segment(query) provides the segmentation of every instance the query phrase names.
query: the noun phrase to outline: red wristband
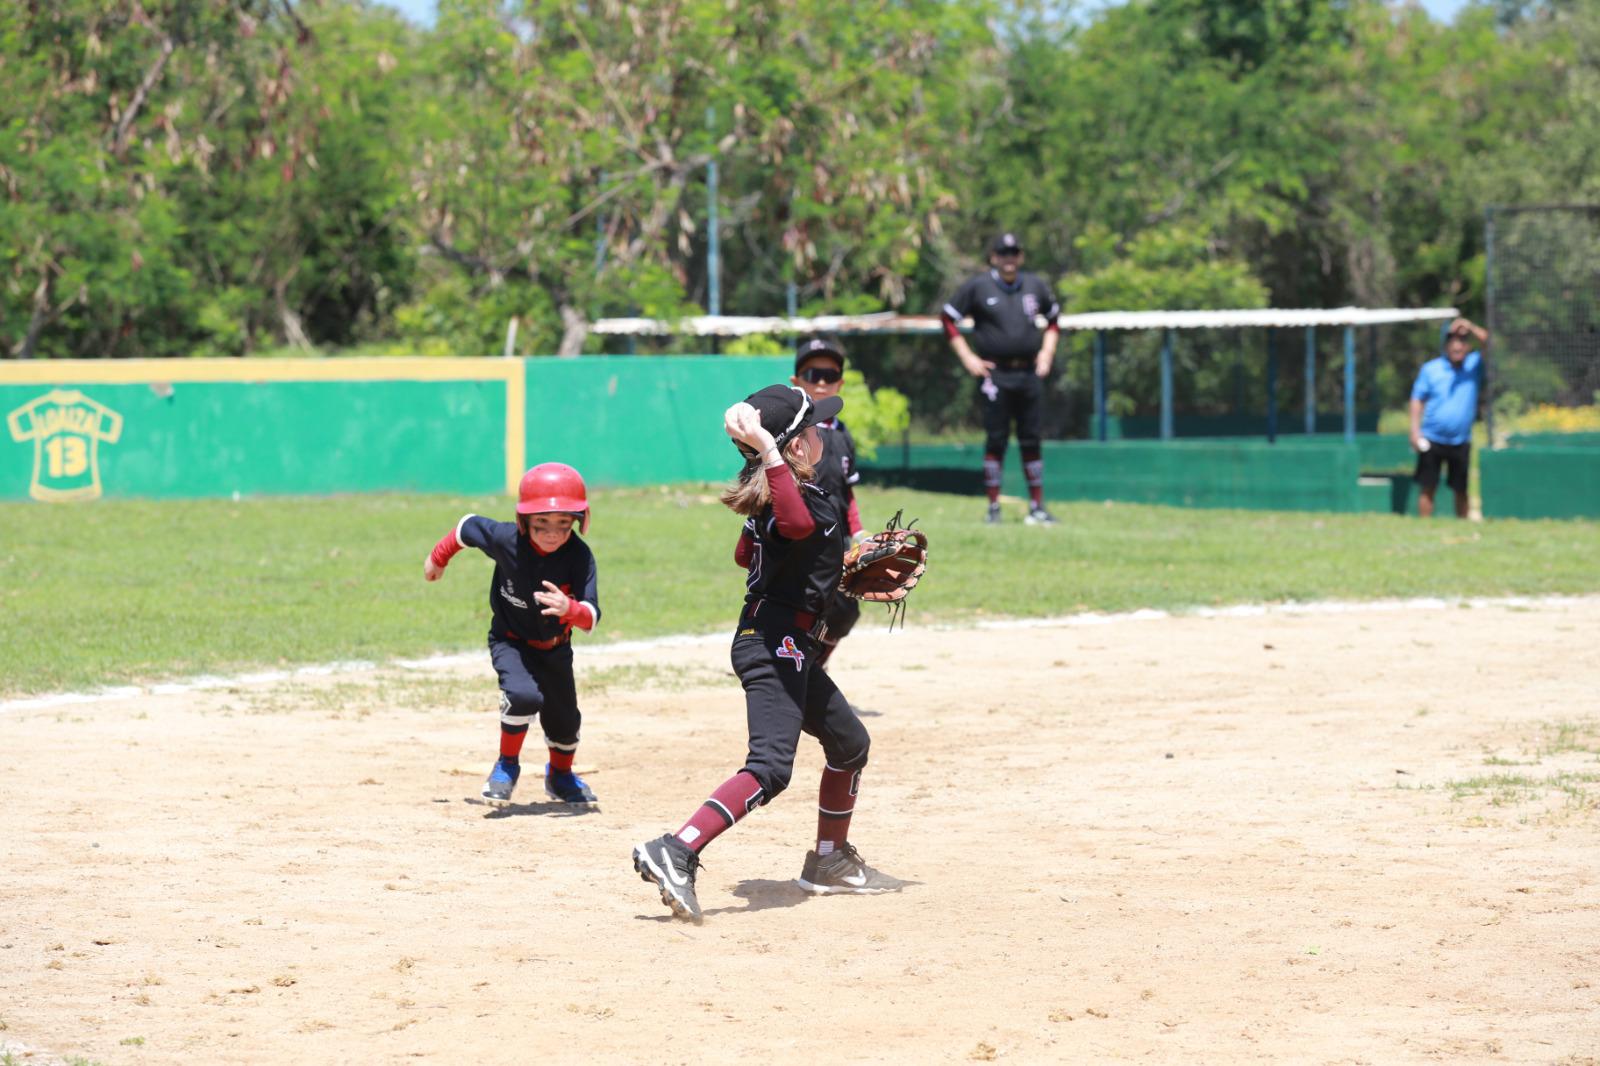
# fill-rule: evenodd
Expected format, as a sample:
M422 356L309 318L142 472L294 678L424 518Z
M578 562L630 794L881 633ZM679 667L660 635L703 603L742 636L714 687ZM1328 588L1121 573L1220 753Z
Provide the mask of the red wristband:
M560 616L559 620L562 624L579 628L585 631L592 629L594 622L593 616L586 604L573 598L569 597L567 610Z

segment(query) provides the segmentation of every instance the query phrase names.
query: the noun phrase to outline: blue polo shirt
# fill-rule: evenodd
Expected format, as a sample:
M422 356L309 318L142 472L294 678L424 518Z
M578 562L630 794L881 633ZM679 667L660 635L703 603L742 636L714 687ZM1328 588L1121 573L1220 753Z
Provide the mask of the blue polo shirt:
M1432 442L1454 445L1470 442L1471 428L1476 417L1482 380L1482 359L1478 350L1467 353L1458 369L1444 354L1434 358L1421 366L1410 397L1424 403L1420 434Z

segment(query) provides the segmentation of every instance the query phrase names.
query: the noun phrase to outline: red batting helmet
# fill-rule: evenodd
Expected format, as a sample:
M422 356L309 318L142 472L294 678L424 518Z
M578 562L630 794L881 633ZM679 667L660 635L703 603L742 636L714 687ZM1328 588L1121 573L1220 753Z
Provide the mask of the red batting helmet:
M522 515L558 512L575 514L579 519L580 532L587 532L589 509L584 481L577 470L565 464L550 462L537 465L526 472L520 482L516 512Z

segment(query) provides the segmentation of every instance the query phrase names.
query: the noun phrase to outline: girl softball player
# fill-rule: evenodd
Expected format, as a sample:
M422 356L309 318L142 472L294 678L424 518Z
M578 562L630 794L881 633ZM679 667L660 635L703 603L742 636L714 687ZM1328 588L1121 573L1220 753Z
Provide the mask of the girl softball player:
M577 470L560 463L543 463L528 470L521 480L514 524L468 514L434 546L424 565L425 580L438 581L450 559L463 548L476 547L495 561L490 593L491 623L487 641L500 686L500 754L483 787L482 797L496 804L509 804L520 775L520 752L534 716L539 716L549 753L544 775L545 791L551 798L569 803L594 803L594 793L572 769L581 722L574 684L571 630L590 631L599 619L596 564L592 552L572 528L586 532L589 515L585 484Z
M731 661L746 693L749 746L744 767L717 788L678 831L636 846L632 855L636 872L659 888L662 900L678 917L701 920L694 884L702 848L755 808L768 802L788 787L801 732L818 737L827 760L820 786L817 846L806 855L798 884L810 893L877 893L900 889L905 883L870 868L846 838L870 741L867 731L835 684L816 664L817 647L810 632L837 587L849 534L840 505L810 481L823 450L814 424L837 416L843 402L835 396L814 404L803 390L773 384L727 410L724 427L746 459L745 468L721 500L747 520L733 557L747 572L747 593L732 646Z

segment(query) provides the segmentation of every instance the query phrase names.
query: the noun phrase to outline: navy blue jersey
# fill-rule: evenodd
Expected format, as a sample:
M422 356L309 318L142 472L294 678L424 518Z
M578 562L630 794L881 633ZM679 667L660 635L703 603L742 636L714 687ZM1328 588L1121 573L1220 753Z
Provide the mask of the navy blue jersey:
M1042 346L1043 333L1036 320L1042 315L1048 325L1055 322L1060 312L1059 304L1049 286L1033 273L1020 271L1015 282L1007 286L995 269L964 282L943 309L943 317L956 323L968 315L975 321L970 346L980 358L1005 363L1019 363L1033 360Z
M798 611L821 612L832 597L840 579L844 554L850 539L843 506L812 481L801 484L800 493L816 525L810 536L800 540L789 540L778 532L772 504L745 523L745 532L754 540L754 550L747 574L747 603L764 598Z
M588 604L598 624L600 613L597 590L597 566L592 552L575 531L561 547L548 555L541 555L513 523L496 521L471 514L460 521L455 535L462 546L478 548L496 562L489 598L492 614L491 637L543 642L565 639L571 628L555 617L542 614L543 608L532 595L544 591L543 582L548 580L574 600Z
M830 421L816 423L823 446L823 454L816 467L815 481L831 498L842 513L846 513L853 494L853 487L861 479L856 467L856 448L853 438L842 419L836 418Z

